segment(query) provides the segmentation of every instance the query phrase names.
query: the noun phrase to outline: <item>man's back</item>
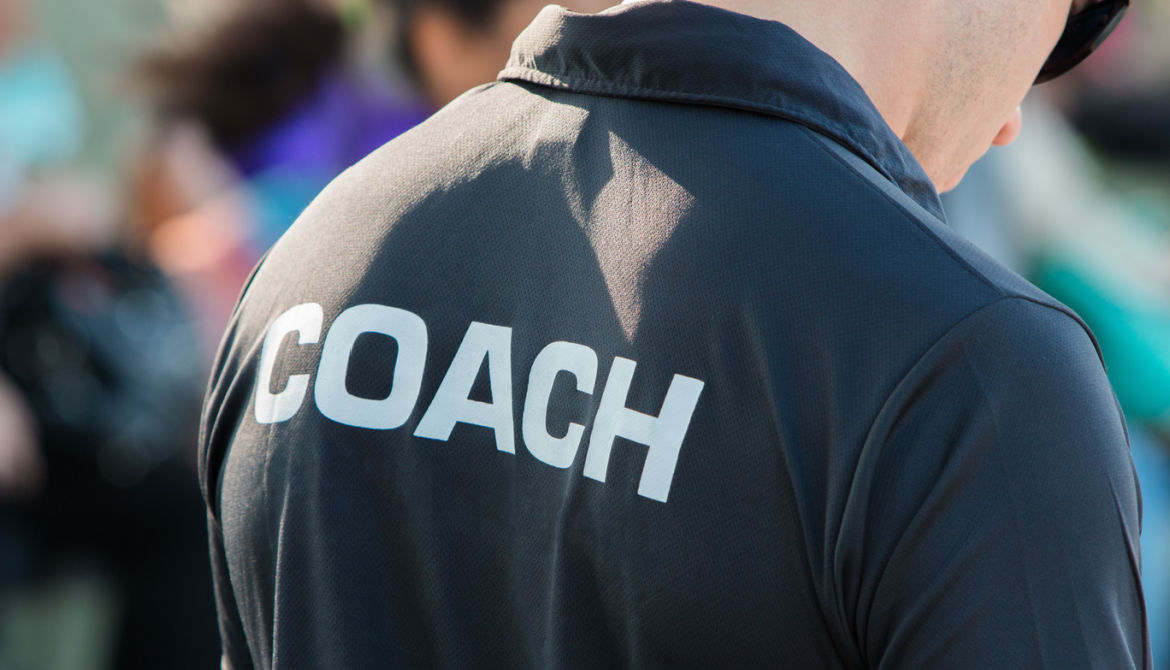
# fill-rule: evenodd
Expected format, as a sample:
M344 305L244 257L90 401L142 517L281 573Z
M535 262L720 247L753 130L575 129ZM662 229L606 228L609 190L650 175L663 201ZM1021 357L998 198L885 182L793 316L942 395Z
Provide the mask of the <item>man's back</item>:
M933 215L933 192L850 79L822 54L780 26L682 2L619 10L635 18L613 26L548 10L519 42L503 81L472 92L336 181L272 251L245 294L209 390L203 449L226 655L242 667L372 667L407 665L537 667L780 665L791 667L1113 667L1143 664L1135 486L1121 421L1087 330L1062 307L959 241ZM764 82L736 99L719 71ZM845 88L825 97L813 75Z

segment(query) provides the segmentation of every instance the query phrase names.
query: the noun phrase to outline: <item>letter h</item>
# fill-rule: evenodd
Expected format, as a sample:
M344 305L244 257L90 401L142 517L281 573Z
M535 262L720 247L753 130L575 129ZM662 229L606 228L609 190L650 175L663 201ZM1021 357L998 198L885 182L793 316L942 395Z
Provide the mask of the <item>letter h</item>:
M697 379L675 374L668 389L659 415L655 417L625 407L636 363L630 359L616 357L611 367L591 432L583 475L605 483L613 443L618 436L647 446L648 450L638 488L638 495L666 503L682 444L704 383Z

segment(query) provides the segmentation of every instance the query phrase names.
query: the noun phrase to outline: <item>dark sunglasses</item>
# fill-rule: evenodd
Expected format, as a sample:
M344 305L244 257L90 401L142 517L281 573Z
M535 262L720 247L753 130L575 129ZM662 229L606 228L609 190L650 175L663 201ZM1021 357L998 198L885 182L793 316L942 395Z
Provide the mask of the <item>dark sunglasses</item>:
M1043 66L1035 82L1037 84L1048 81L1065 73L1082 61L1103 43L1120 21L1129 4L1129 0L1103 0L1093 3L1070 16L1064 31L1054 49Z

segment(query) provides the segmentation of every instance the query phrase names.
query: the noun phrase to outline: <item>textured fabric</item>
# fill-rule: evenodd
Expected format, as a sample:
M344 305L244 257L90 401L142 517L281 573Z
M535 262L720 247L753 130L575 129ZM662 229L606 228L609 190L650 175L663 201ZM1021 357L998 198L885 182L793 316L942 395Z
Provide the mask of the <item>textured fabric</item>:
M209 387L200 449L226 660L234 668L500 667L1095 668L1148 667L1137 550L1138 494L1123 423L1090 333L1071 312L959 239L936 218L937 200L919 169L845 71L786 27L685 2L646 1L587 17L548 7L518 41L502 81L474 90L342 175L315 201L259 267L230 326Z

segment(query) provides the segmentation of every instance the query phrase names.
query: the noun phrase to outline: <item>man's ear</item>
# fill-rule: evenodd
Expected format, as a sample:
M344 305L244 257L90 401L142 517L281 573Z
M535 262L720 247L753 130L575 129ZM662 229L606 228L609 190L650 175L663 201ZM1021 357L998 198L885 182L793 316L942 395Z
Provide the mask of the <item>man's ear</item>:
M1013 142L1018 137L1022 127L1022 112L1020 107L1017 107L1001 128L992 142L993 145L1000 146L1005 146Z

